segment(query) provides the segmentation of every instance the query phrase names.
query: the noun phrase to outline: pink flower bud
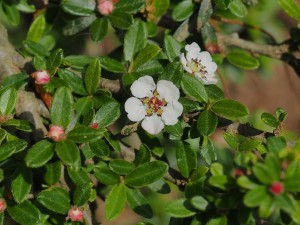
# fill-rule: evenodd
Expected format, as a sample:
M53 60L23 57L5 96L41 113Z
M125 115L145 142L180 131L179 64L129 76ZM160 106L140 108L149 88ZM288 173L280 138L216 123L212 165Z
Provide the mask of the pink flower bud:
M58 142L65 139L66 137L66 135L64 129L62 127L55 125L50 125L50 129L48 133L48 137L55 141L56 142Z
M79 207L75 206L73 206L70 210L69 208L68 215L69 219L73 222L78 221L83 222L83 212Z
M6 202L4 199L0 199L0 213L3 213L5 211L6 207L7 207Z
M277 181L277 182L272 183L270 187L269 186L269 191L274 195L279 195L283 193L284 192L284 188L282 183Z
M34 72L31 76L35 79L35 83L41 85L47 84L50 80L50 76L48 72L49 71L42 70L41 70Z
M239 177L244 175L244 173L242 169L238 168L237 167L234 171L234 173L235 177Z
M113 3L109 0L100 0L98 6L98 11L103 15L108 15L113 11L114 7Z

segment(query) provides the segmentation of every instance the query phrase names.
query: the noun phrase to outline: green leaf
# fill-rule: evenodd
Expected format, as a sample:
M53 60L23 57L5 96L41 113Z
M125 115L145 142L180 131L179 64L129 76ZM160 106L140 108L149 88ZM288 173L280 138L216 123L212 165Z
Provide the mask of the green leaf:
M202 110L203 108L199 103L192 100L188 98L185 98L181 97L180 99L179 97L179 102L182 104L183 108L183 112L185 113L189 113Z
M28 168L24 166L20 166L22 167L17 168L17 175L12 182L12 193L14 197L14 199L18 204L23 202L23 201L27 199L27 196L30 192L32 185L32 177L31 170Z
M111 190L106 199L104 211L105 211L105 216L108 221L110 221L114 219L121 213L125 206L126 200L126 189L124 184L120 184L115 186L111 189Z
M67 66L69 66L76 69L82 69L87 65L91 63L94 59L94 58L89 56L83 55L69 55L63 59L63 64Z
M111 134L110 135L107 131L104 135L104 136L106 140L113 149L115 152L119 152L120 154L121 150L121 146L119 140Z
M131 1L125 0L119 0L117 4L115 6L114 13L118 12L135 13L139 11L139 10L145 6L145 0L129 0Z
M107 167L95 167L94 172L94 174L97 180L101 183L105 185L114 185L120 183L120 176L112 171Z
M70 202L69 193L65 190L61 188L57 187L53 187L40 192L37 198L40 203L48 209L55 212L63 214L66 214L70 208Z
M178 218L184 218L192 216L196 214L198 212L196 212L188 201L188 200L181 198L183 199L177 199L169 203L165 206L165 211L173 217Z
M208 98L207 94L205 90L204 86L201 81L200 81L195 77L190 75L184 74L182 78L181 85L182 89L186 95L187 95L194 98L195 99L200 102L207 102Z
M268 184L272 183L273 179L273 177L272 172L274 171L269 171L269 168L265 165L260 163L258 164L257 162L253 168L254 175L256 176L258 180L264 184Z
M202 146L200 150L200 153L203 158L208 165L209 165L213 162L217 160L217 154L213 144L211 140L209 139L208 138L208 142L206 146Z
M179 142L178 146L176 148L176 153L177 165L182 175L187 178L189 177L191 171L196 168L197 164L197 156L195 150L189 145L185 143Z
M35 6L33 5L28 4L27 0L21 0L17 1L14 1L14 3L17 9L22 12L27 13L34 13L36 10Z
M17 93L16 89L12 88L9 88L1 94L0 99L0 115L11 115L15 109L15 107L17 99Z
M210 111L208 111L206 110L201 113L198 119L197 124L198 129L201 135L206 136L210 136L215 130L217 126L218 120L217 116Z
M223 91L217 86L213 84L209 85L206 85L205 87L209 100L212 101L212 102L221 100L225 98Z
M201 196L195 196L190 200L192 201L190 201L193 206L194 207L199 210L201 211L205 211L209 203L208 201Z
M10 24L14 26L15 26L19 25L20 21L20 13L14 4L8 4L4 1L2 1L2 7L4 14L7 18Z
M117 174L121 175L125 175L129 174L134 167L135 166L131 163L125 160L121 159L115 159L111 161L110 160L109 166L111 170Z
M67 125L68 126L72 119L73 113L72 115L73 108L72 110L73 101L73 97L70 89L66 87L62 87L57 89L53 97L50 112L50 116L52 124L62 126L60 127L67 128Z
M72 71L65 69L60 68L58 71L58 76L62 79L67 82L67 85L71 88L74 93L82 95L86 95L87 93L85 89L84 84L82 78L81 78L72 72Z
M287 115L287 112L283 109L279 107L280 108L277 108L275 113L277 118L280 122L283 122L285 119Z
M33 125L27 121L23 120L15 119L11 119L3 123L3 126L14 126L16 129L24 131L31 132L33 129Z
M83 168L67 167L68 173L71 179L75 184L79 186L90 183L91 180L89 176L87 171Z
M18 90L20 87L21 86L26 83L29 77L28 73L22 72L17 74L11 75L9 76L4 78L1 83L1 89L4 90L5 88L9 88L13 87Z
M234 148L234 149L238 148L239 144L237 140L236 139L235 135L231 134L227 132L226 131L223 135L224 139L230 147Z
M179 62L173 62L169 64L165 67L165 68L162 74L160 75L159 80L168 80L175 84L178 88L179 87L182 80L183 73L183 69L181 63Z
M300 20L300 10L299 6L295 0L278 0L278 2L282 9L292 18L297 19L295 20Z
M226 10L227 9L230 2L230 0L215 0L215 2L216 6L222 10Z
M267 147L268 151L277 153L279 152L286 147L287 143L285 139L282 137L271 137L267 138Z
M36 70L47 70L46 61L47 60L43 57L41 56L36 55L38 56L34 56L32 60L33 65Z
M259 148L260 144L261 146L261 141L256 139L247 139L241 143L239 147L239 150L242 151L249 151Z
M236 52L232 52L228 53L226 57L230 63L242 69L248 70L252 70L257 69L260 65L259 61L254 57L247 52L243 51L234 51Z
M113 11L112 13L108 15L108 18L112 26L122 29L126 29L132 24L134 20L133 21L133 16L131 14L123 12L117 12Z
M98 59L94 59L89 65L85 74L84 80L85 82L86 89L89 94L91 94L95 93L95 92L98 87L101 75L101 70L100 63Z
M76 19L69 21L63 29L63 34L69 36L76 34L82 31L90 26L97 17L96 18L93 14L92 16L81 17L77 17Z
M76 206L82 206L86 203L87 203L89 199L91 196L92 192L92 188L93 184L91 183L87 184L82 184L76 187L74 194L74 196L73 200Z
M215 218L210 219L208 223L206 224L209 225L227 225L227 217L225 216L221 216L223 217Z
M61 64L63 59L63 51L62 49L58 49L54 51L53 51L50 55L47 61L47 68L51 76L53 76L56 72L58 68Z
M283 194L274 197L276 204L284 211L289 214L293 214L297 212L298 208L299 207L297 203L292 195L285 193L281 193Z
M154 58L161 50L159 46L152 44L147 44L145 48L144 48L140 51L138 53L136 57L130 66L129 71L134 71L141 66L145 64Z
M70 165L76 165L80 160L80 155L79 150L76 144L72 141L68 140L63 140L65 141L57 142L55 148L55 149L58 156L65 164Z
M26 200L20 204L8 207L8 209L7 209L9 214L12 218L13 220L22 225L35 225L40 224L42 215L38 208L33 205L30 201Z
M154 13L155 17L158 17L164 15L167 11L170 5L170 0L154 0L153 2L152 0L152 4L155 9Z
M154 162L149 162L142 164L138 166L128 174L125 178L125 183L129 185L130 186L144 186L150 184L163 177L163 176L167 171L169 166L165 163L160 161L152 161Z
M179 22L184 20L191 16L194 10L194 2L191 0L186 0L182 1L174 7L172 14L172 18L176 21Z
M31 148L28 152L25 158L26 163L28 167L35 168L40 167L47 163L52 157L54 153L54 144L46 140L43 140L38 142L34 145Z
M89 145L91 150L96 156L101 157L105 157L110 155L110 150L108 146L104 140L101 139L93 142L90 142Z
M149 149L143 144L141 144L139 149L136 153L136 155L134 161L135 165L138 166L142 164L150 161L151 157L151 153Z
M95 117L93 121L94 123L98 123L100 127L106 127L110 125L116 121L119 117L121 113L120 110L120 105L118 102L114 101L110 101L105 104L96 112Z
M164 39L164 50L169 60L169 61L173 62L174 60L180 56L182 46L174 37L170 35L166 35Z
M261 118L264 123L272 127L276 127L280 124L276 117L269 113L262 113Z
M136 189L126 187L127 202L129 207L135 212L139 215L140 215L148 219L149 219L153 217L153 213L150 205L149 204L148 200L144 197L142 193Z
M169 126L165 126L165 129L170 135L169 139L174 140L180 140L183 134L183 129L181 125L181 123L179 120L175 125Z
M226 99L218 101L212 105L211 110L218 116L228 119L233 120L237 119L241 117L247 116L249 114L249 110L242 104L234 100Z
M129 29L125 36L124 43L124 53L125 61L131 61L137 52L138 52L146 46L147 38L147 28L145 24L145 23L140 20L136 20L129 28ZM128 1L126 0L125 1L121 1L123 2Z
M244 188L249 189L253 189L259 186L257 185L259 184L257 184L253 182L246 176L242 176L240 177L239 177L237 181L238 185Z
M76 116L78 119L84 117L93 109L94 103L91 97L89 95L88 97L84 97L77 100L77 101L74 105L75 112Z
M242 18L246 16L248 12L247 8L244 3L240 0L234 0L232 1L231 1L229 5L229 9L231 12L233 14L238 17Z
M44 166L46 167L46 172L44 178L45 182L49 185L53 185L57 183L59 180L61 176L62 166L61 161L55 161L57 162L48 163Z
M108 30L108 19L106 17L102 17L95 20L91 26L90 33L91 31L91 38L94 42L98 43L102 42L104 38L107 34Z
M299 192L300 190L300 180L298 179L299 175L300 174L295 174L285 178L283 184L284 182L284 187L285 191L294 192Z
M208 24L208 20L211 16L213 12L212 3L212 1L210 0L203 0L201 3L201 4L200 8L198 12L197 25L198 28L196 29L201 29L202 36L205 42L207 41L206 38L208 38L210 36L209 32L209 28L207 27L211 26L206 24ZM212 41L213 41L212 37L211 40Z
M37 42L41 39L44 34L46 26L45 16L44 14L40 14L40 15L36 17L30 26L29 30L27 34L27 38L26 39Z
M15 139L17 140L12 140L5 143L0 146L0 161L2 161L8 158L15 153L22 151L27 147L27 142L25 140L19 139Z
M36 42L31 41L29 40L25 40L24 42L23 40L24 47L27 52L32 55L36 56L40 56L44 57L49 55L49 52L47 48L46 48L42 45Z
M110 58L106 56L102 56L99 58L101 65L101 67L108 71L116 73L125 73L126 71L126 70L123 64L122 64L118 61L114 59Z
M230 182L229 177L228 177L225 175L216 175L209 178L209 184L214 187L218 188L225 191L229 189L230 187Z
M94 141L99 139L103 137L105 130L103 129L93 129L93 128L81 125L77 125L75 128L68 133L67 139L77 143L85 143Z
M212 163L210 167L210 171L213 177L214 176L222 175L224 174L223 171L223 165L219 163L215 162L216 163Z
M86 1L78 0L64 0L61 2L61 6L64 11L72 15L83 16L88 16L94 14L94 11L96 7L96 2L93 0L84 0Z

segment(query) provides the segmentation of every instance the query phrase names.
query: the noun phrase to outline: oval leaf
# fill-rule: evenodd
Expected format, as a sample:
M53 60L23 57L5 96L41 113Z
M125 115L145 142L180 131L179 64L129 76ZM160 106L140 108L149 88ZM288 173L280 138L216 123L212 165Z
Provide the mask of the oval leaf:
M195 99L200 102L207 102L208 98L205 88L201 81L200 81L195 77L194 76L185 74L182 78L181 85L182 89L186 95L187 95L194 98Z
M228 53L226 57L230 63L240 68L248 70L252 70L257 69L260 65L259 61L254 57L247 52L237 51L239 52L232 52Z
M77 164L80 160L80 155L79 150L76 144L72 141L68 140L63 140L65 141L58 142L56 143L55 148L56 151L58 156L62 161L68 165L73 165Z
M238 102L233 100L225 99L226 100L221 100L216 102L211 108L212 111L217 115L224 118L234 120L244 116L246 116L249 114L249 110L242 104Z
M111 190L106 199L104 211L105 211L105 216L108 221L110 221L116 218L122 211L125 206L126 200L126 192L125 185L123 184L119 184L121 185L114 186Z
M46 140L41 140L43 141L38 142L34 145L32 147L28 152L25 158L26 163L28 167L35 168L40 167L47 163L52 157L54 153L54 144Z
M100 63L98 59L96 59L90 63L87 69L84 80L85 82L86 89L89 94L93 94L96 90L98 87L101 75L101 70Z

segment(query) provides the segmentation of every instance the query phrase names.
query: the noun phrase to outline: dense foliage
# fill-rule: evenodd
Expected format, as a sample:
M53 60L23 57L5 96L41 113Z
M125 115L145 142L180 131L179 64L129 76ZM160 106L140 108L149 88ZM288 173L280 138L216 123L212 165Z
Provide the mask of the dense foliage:
M225 97L217 68L231 67L235 70L253 70L262 67L258 55L280 58L280 52L263 51L264 46L251 50L253 46L243 42L233 42L240 39L234 35L227 40L224 33L234 30L236 24L246 26L245 30L254 29L257 33L250 35L252 40L269 44L276 48L276 43L264 29L244 23L243 18L265 4L279 4L288 16L300 21L300 9L294 0L263 1L247 0L66 0L59 1L1 0L0 7L9 25L18 25L25 16L32 15L28 31L16 53L26 58L26 66L20 67L20 72L15 74L1 74L0 107L0 225L15 222L22 225L46 225L95 224L96 197L105 200L105 218L110 221L118 217L127 204L135 213L141 216L140 224L157 224L156 213L148 196L168 194L172 190L181 194L167 201L158 213L169 215L169 224L200 225L300 224L300 160L300 141L292 142L282 137L282 126L287 114L280 106L273 115L266 112L261 115L261 121L268 126L268 130L259 130L246 123L249 110L242 103ZM82 53L87 32L93 42L101 44L106 36L115 33L118 47L108 55L94 57ZM289 55L298 50L297 28L294 28L287 53L281 45L282 54ZM220 157L213 136L221 135L226 143L227 159ZM300 69L294 58L281 58L292 66L296 71ZM34 93L32 102L24 101L24 95ZM77 35L79 42L67 43L73 35ZM31 105L31 110L26 109L25 104ZM226 26L216 25L225 21Z

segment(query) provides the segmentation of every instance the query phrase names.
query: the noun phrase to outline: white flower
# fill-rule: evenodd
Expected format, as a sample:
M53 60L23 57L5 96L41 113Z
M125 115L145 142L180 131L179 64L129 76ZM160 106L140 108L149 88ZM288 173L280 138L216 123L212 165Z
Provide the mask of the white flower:
M127 115L130 120L135 122L142 121L141 125L144 130L151 134L157 134L161 132L165 125L175 125L178 121L178 117L182 114L183 106L178 101L180 95L179 90L172 82L165 80L159 80L156 86L151 76L144 76L135 81L132 85L130 89L134 97L130 97L125 103L125 111L129 114Z
M217 79L214 73L216 72L217 66L215 62L213 62L210 53L206 51L201 51L201 49L197 43L193 42L192 44L188 45L185 46L186 54L182 53L180 59L181 62L185 70L189 73L195 76L199 79L206 85L212 84L216 84L218 80Z

